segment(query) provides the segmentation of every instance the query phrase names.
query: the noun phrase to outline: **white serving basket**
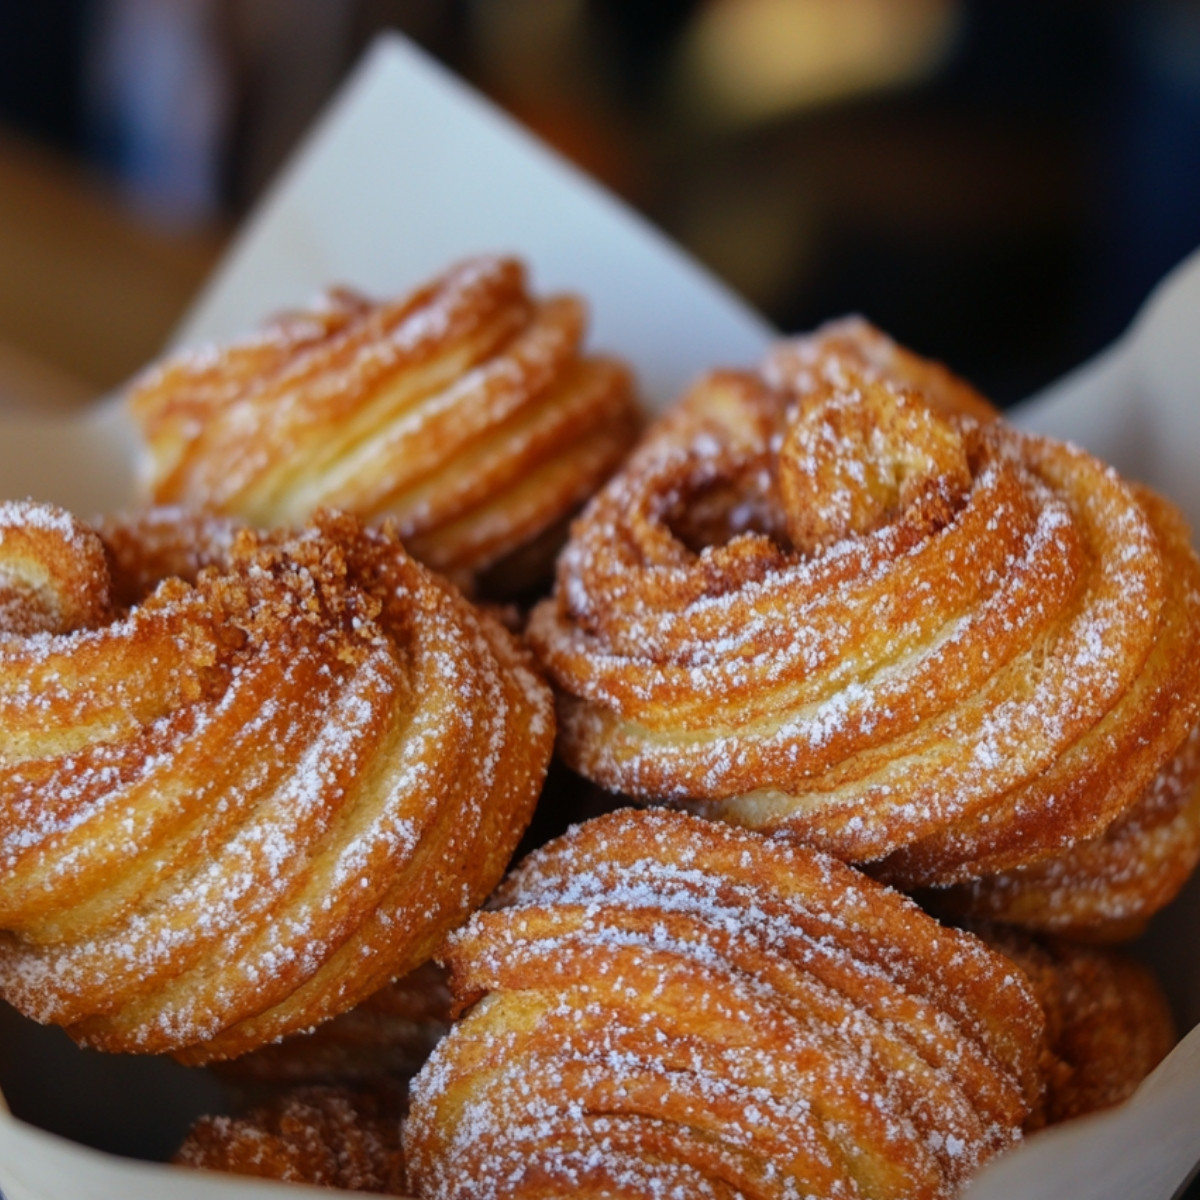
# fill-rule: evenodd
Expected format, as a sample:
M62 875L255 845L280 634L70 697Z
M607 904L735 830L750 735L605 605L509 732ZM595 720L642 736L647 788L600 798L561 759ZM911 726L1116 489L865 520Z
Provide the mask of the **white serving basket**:
M633 362L648 403L661 410L707 367L754 365L774 333L767 324L663 237L399 37L387 37L374 46L261 206L173 339L179 345L227 338L252 327L272 311L297 306L329 284L344 283L381 296L399 294L456 260L477 252L512 252L528 262L538 292L566 289L587 296L593 315L591 343ZM1200 884L1197 880L1159 919L1139 948L1163 977L1188 1036L1129 1104L1039 1134L986 1170L969 1192L974 1200L1170 1200L1200 1158ZM1122 342L1013 414L1025 426L1075 440L1131 475L1166 491L1200 525L1200 256L1195 256L1163 284ZM7 1200L251 1200L255 1197L339 1194L138 1162L82 1146L12 1118L0 1103L0 1189ZM47 498L87 516L127 504L133 497L138 443L118 403L110 400L71 420L0 414L0 496ZM0 1060L36 1079L41 1094L72 1108L106 1112L121 1092L138 1094L129 1121L179 1120L182 1110L201 1111L212 1097L197 1073L166 1063L142 1066L74 1049L58 1031L44 1031L10 1015L0 1022Z

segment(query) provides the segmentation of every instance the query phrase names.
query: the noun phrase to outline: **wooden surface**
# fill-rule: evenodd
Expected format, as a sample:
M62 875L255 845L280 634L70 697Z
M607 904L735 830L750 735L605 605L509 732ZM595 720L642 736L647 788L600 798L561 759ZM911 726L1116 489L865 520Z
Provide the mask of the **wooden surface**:
M119 195L79 168L0 128L0 402L62 406L111 389L152 358L215 262L225 242L225 230L180 231L153 227L120 201Z

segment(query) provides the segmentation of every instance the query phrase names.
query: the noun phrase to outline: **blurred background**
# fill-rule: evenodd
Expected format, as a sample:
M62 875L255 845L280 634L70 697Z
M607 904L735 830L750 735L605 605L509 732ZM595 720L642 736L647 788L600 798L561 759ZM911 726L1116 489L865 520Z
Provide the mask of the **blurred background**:
M1200 0L164 0L0 0L0 395L46 405L75 403L117 384L153 356L247 209L370 39L387 27L403 30L684 244L785 330L799 330L846 311L859 311L917 350L943 359L1004 404L1030 393L1112 340L1162 274L1200 243Z

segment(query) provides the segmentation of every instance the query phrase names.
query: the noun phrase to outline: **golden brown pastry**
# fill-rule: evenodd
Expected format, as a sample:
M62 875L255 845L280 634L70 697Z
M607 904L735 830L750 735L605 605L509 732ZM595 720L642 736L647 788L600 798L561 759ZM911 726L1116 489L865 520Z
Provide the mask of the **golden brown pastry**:
M848 317L826 323L813 334L777 342L763 362L761 375L775 389L794 395L808 394L823 384L839 382L839 371L847 367L854 375L871 383L885 381L919 392L928 405L944 415L959 414L984 422L998 418L999 412L968 383L937 362L919 356L898 343L860 317Z
M1055 1123L1123 1103L1170 1051L1176 1040L1175 1024L1161 987L1147 966L1111 950L1082 946L1057 938L1037 940L1011 928L983 924L973 930L993 948L1018 964L1030 981L1047 1017L1047 1046L1054 1060L1048 1067L1044 1113L1047 1123Z
M838 349L853 326L776 353L768 377L726 372L708 377L656 428L578 520L558 566L556 595L533 611L528 637L560 692L561 748L570 766L615 792L684 804L706 815L805 840L903 887L961 885L996 875L990 914L1054 928L1126 930L1172 895L1200 853L1193 815L1167 817L1155 789L1190 798L1199 765L1187 746L1200 718L1200 567L1179 512L1076 448L967 415L971 406L942 380L931 399L917 371L875 352ZM1058 860L1062 874L1011 883L1009 873ZM1171 845L1157 835L1155 821L1173 823ZM1096 860L1123 861L1121 880Z
M1144 930L1148 917L1176 897L1200 856L1200 729L1193 729L1184 745L1162 769L1138 801L1100 835L1077 844L1056 857L922 895L923 902L949 916L967 914L1100 940L1132 939Z
M221 521L160 510L98 532L45 505L0 506L0 684L0 995L30 1017L65 1026L80 1043L109 1050L173 1052L190 1063L229 1057L341 1013L428 958L441 936L483 900L500 878L535 805L555 732L549 694L513 637L405 553L392 533L328 513L297 533L258 534Z
M462 263L405 298L379 304L347 290L331 291L318 308L276 318L259 333L224 348L186 352L147 372L130 396L130 407L150 450L149 493L158 503L188 503L236 514L263 528L302 521L323 505L371 518L391 517L411 554L467 586L488 571L497 590L518 588L547 575L566 520L614 469L632 442L639 424L630 373L616 360L582 354L585 308L571 295L542 301L529 296L521 264L506 258L478 258Z
M1014 1143L1040 1101L1043 1015L1023 975L972 935L940 926L906 899L819 852L676 812L627 810L594 819L531 855L500 889L496 911L481 912L449 939L445 953L457 1002L466 1012L413 1082L405 1142L410 1185L423 1200L536 1196L783 1196L951 1197L983 1162Z
M374 1093L316 1086L296 1089L275 1102L252 1110L241 1117L205 1116L196 1122L174 1160L180 1166L377 1194L405 1195L404 1164L400 1140L402 1110Z

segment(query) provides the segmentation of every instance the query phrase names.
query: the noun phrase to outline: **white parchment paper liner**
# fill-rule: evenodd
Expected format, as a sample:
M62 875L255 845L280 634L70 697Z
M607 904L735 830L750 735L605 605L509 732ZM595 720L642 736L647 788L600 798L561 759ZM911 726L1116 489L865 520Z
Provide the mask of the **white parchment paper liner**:
M236 336L276 309L296 306L330 283L345 283L382 296L400 293L458 259L480 251L513 252L529 263L537 291L570 290L586 295L593 310L593 345L620 353L637 367L648 402L661 409L699 372L715 365L752 365L774 333L767 324L665 239L405 42L390 36L375 45L244 231L173 340L182 345ZM1014 414L1026 426L1078 441L1129 475L1152 483L1181 503L1196 529L1200 522L1200 255L1167 279L1122 342ZM1200 1158L1200 1029L1198 1025L1133 1099L1121 1108L1039 1134L984 1172L971 1191L972 1200L1169 1200ZM340 1194L133 1162L76 1145L11 1118L0 1101L0 1188L7 1200L193 1200ZM53 499L85 515L130 502L137 442L117 403L111 401L72 421L7 414L0 426L0 495ZM1166 981L1186 1028L1200 1023L1200 886L1194 884L1157 923L1144 948Z

